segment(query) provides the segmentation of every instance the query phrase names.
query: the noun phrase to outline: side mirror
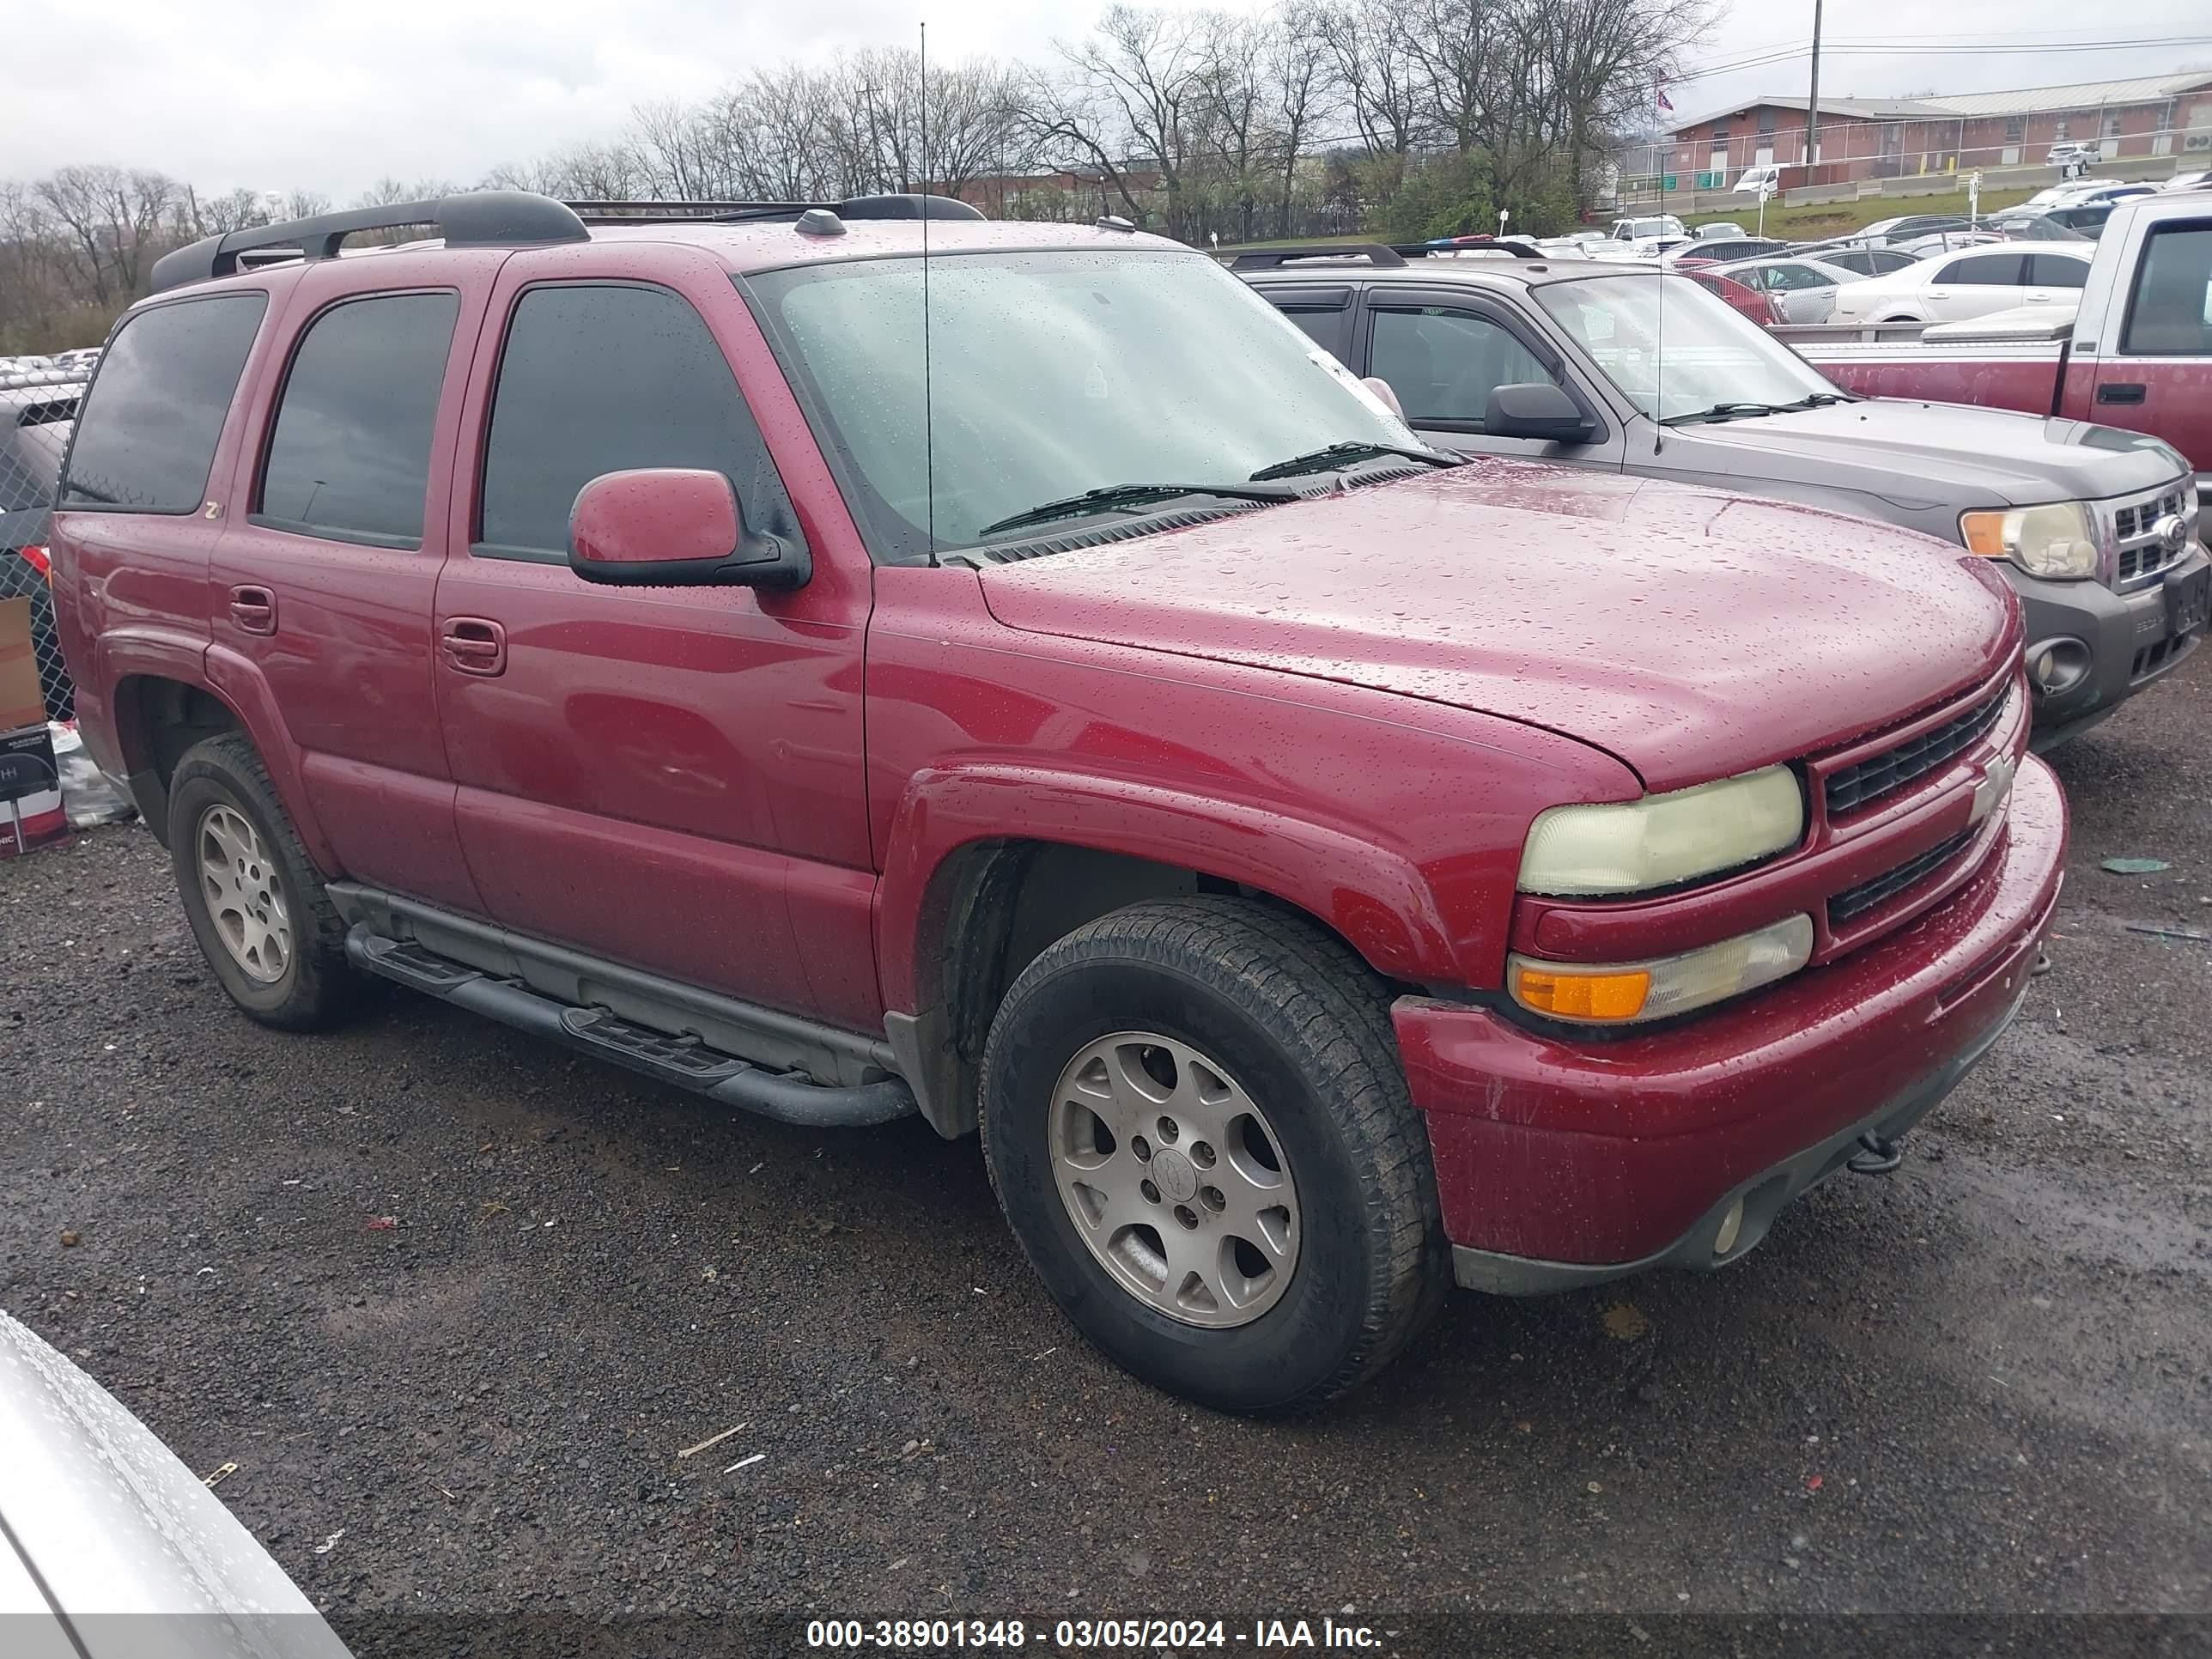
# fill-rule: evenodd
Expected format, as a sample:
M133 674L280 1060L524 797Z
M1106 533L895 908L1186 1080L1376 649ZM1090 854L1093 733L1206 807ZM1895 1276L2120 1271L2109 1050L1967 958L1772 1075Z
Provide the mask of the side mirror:
M568 566L583 580L603 584L649 586L740 586L782 590L803 585L811 576L811 557L804 546L767 533L747 532L730 480L718 471L683 469L639 469L603 474L585 484L570 509Z
M1363 378L1362 384L1384 404L1391 412L1402 421L1405 417L1401 402L1389 382L1379 377L1371 375Z
M1483 435L1573 443L1589 442L1595 434L1595 424L1565 389L1549 381L1503 385L1492 389L1486 405Z

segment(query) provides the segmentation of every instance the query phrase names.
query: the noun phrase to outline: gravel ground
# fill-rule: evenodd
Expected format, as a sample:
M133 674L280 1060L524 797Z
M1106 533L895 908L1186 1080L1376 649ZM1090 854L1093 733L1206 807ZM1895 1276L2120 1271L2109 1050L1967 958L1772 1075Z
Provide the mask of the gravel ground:
M2075 811L2074 859L2054 962L2016 1025L1884 1181L1839 1177L1793 1208L1742 1267L1519 1304L1456 1296L1434 1333L1377 1383L1322 1418L1285 1427L1219 1419L1148 1391L1086 1351L1032 1282L994 1207L973 1141L946 1145L917 1121L828 1137L714 1112L422 1000L398 997L342 1036L299 1040L261 1030L228 1009L185 932L163 855L138 829L110 830L0 870L0 1303L77 1359L198 1470L238 1463L220 1494L342 1628L378 1613L791 1611L998 1615L1388 1613L2212 1613L2212 944L2135 929L2212 930L2212 652L2058 757ZM2102 873L2115 854L2168 860L2149 877ZM2158 1639L2204 1639L2212 1624L2186 1620Z

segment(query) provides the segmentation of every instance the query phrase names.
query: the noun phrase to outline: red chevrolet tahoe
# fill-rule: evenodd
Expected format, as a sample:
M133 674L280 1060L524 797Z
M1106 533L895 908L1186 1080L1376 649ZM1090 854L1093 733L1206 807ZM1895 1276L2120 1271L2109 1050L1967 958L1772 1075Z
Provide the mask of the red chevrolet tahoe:
M53 525L53 583L88 742L166 841L192 930L233 1000L272 1026L324 1025L375 979L397 981L738 1108L814 1126L921 1115L945 1136L976 1131L1013 1231L1054 1297L1105 1352L1156 1383L1230 1410L1295 1411L1357 1384L1401 1349L1451 1283L1510 1292L1580 1285L1659 1263L1713 1268L1754 1248L1787 1200L1914 1124L1990 1045L2019 1004L2058 895L2066 811L2028 737L2017 611L2001 580L1938 543L1889 528L1703 490L1427 452L1381 401L1211 259L1126 228L990 224L934 198L600 224L540 197L483 193L402 209L440 239L336 256L346 234L398 221L358 212L194 245L118 326L82 410Z

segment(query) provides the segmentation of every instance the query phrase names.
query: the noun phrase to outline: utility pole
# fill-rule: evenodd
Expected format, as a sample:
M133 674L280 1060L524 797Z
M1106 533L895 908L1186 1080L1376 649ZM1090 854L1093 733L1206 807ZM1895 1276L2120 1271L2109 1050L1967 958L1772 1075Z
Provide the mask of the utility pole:
M1806 143L1806 163L1808 169L1817 165L1817 142L1819 112L1819 81L1822 6L1822 0L1814 0L1814 10ZM1808 171L1808 183L1814 182Z

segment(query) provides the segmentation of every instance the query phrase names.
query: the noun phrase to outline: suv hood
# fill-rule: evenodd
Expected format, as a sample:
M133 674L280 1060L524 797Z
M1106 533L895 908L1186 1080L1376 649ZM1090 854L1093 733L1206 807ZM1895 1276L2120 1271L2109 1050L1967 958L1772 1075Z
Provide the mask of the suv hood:
M1443 473L1251 511L1195 526L982 569L981 581L991 612L1007 627L1351 683L1544 727L1598 745L1634 768L1651 791L1676 788L1815 751L1889 723L1987 678L2016 645L2015 609L2001 578L1930 538L1807 508L1664 483L1485 459Z
M1694 453L1699 471L1820 484L1874 495L1904 506L1971 507L2129 496L2154 490L2186 470L2179 456L2155 438L2078 422L2051 419L1998 409L1883 398L1672 428L1666 441L1678 465Z

